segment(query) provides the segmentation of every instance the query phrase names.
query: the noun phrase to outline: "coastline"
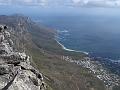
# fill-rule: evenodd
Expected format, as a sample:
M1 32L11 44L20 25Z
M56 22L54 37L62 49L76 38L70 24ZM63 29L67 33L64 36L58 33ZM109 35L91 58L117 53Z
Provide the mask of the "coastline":
M66 47L57 40L55 38L56 41L62 48L63 49L70 52L76 52L83 53L87 55L89 55L89 53L84 51L78 51L66 48Z
M59 35L56 35L55 38L55 40L62 48L63 49L67 51L72 52L84 53L85 55L89 55L89 53L84 51L79 51L67 48L61 43L58 41ZM59 30L55 30L59 33L60 32L64 33L68 33L68 31L66 30L61 31Z

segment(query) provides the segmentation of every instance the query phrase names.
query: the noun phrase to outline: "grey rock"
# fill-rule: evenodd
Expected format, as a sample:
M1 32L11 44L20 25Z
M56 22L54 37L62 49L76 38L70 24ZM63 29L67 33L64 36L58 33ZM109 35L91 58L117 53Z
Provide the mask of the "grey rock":
M14 43L13 42L11 38L10 37L10 33L7 31L8 27L3 25L0 25L0 90L45 90L46 88L46 84L44 83L42 74L32 66L30 64L30 57L23 52L22 53L18 52L15 52L12 47Z

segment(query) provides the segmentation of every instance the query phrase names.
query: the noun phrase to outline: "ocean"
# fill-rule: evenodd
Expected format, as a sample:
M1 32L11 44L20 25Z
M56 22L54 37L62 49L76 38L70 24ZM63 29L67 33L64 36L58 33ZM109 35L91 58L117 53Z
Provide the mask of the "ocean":
M113 12L115 13L111 15L109 11L109 9L105 9L105 11L103 12L104 9L99 9L102 10L96 14L96 13L93 13L94 12L97 10L95 9L87 8L86 11L82 11L78 12L77 11L72 14L72 9L70 14L70 12L67 13L69 14L63 13L58 13L57 15L43 16L41 20L43 24L44 24L47 26L55 29L58 30L59 34L59 42L65 46L66 48L78 51L83 51L88 52L91 56L95 57L110 58L108 59L119 60L120 58L120 21L119 12ZM90 10L93 10L92 13L91 12Z
M51 20L44 23L47 24L49 28L50 27L55 28L59 33L59 41L67 48L79 51L79 50L82 51L89 52L90 55L95 57L99 57L115 59L119 59L120 57L120 27L119 23L120 19L119 17L110 17L104 16L106 17L101 16L97 16L83 15L84 16L81 15L77 16L58 16L57 18L51 17Z
M115 60L119 60L120 58L120 12L119 8L92 8L68 7L57 7L53 9L53 7L49 7L31 6L7 6L7 8L4 4L4 6L0 6L0 14L3 15L7 15L16 14L14 13L22 14L28 16L33 20L36 22L41 23L46 26L50 28L52 28L58 31L59 32L59 36L58 41L62 44L68 49L70 49L78 51L83 51L88 52L90 56L97 57L107 58Z

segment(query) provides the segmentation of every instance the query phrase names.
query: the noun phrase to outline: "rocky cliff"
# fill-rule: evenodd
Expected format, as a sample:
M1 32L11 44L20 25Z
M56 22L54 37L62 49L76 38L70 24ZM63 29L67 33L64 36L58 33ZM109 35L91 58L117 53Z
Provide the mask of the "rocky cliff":
M25 50L24 52L21 52L17 51L13 48L14 44L13 40L11 38L11 34L9 29L10 29L9 27L4 25L0 25L0 90L45 90L46 86L44 82L43 81L43 77L41 73L33 67L30 64L30 58L27 54L26 56Z

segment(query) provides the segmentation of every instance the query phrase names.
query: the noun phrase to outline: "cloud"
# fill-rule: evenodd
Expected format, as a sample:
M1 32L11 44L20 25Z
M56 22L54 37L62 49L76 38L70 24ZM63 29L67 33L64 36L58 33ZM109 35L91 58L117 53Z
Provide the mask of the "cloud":
M73 1L73 5L86 6L92 6L105 7L120 7L120 0L71 0Z
M78 3L82 0L72 0L74 4L75 3Z
M6 5L11 3L11 0L0 0L0 5Z
M32 0L24 0L24 2L28 3L32 3L34 1Z
M26 5L39 6L37 5L42 6L47 6L48 0L7 0L6 4L19 5ZM3 4L4 6L4 3L0 0L1 6Z
M86 7L90 6L91 7L120 7L120 0L0 0L0 5L12 4L16 4L21 5L19 4L24 5L38 5L45 6L49 6L53 5L52 6L56 5L63 6L61 5L65 5L68 6L66 5L75 6L80 6L84 7L82 6Z

